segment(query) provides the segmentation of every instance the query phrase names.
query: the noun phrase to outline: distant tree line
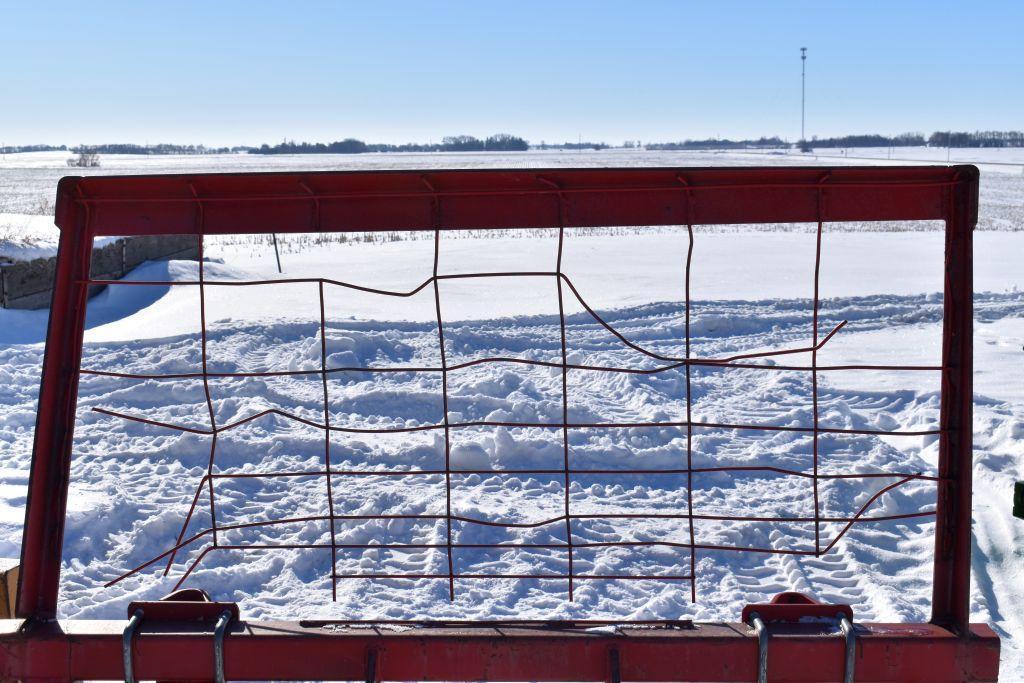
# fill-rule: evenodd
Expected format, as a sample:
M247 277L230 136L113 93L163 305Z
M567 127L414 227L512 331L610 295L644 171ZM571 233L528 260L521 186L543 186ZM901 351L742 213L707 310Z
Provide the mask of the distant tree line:
M991 131L961 132L943 131L933 133L928 140L929 146L946 147L1024 147L1024 132L1016 131Z
M649 150L694 150L717 149L760 148L785 148L791 145L778 137L773 137L762 137L755 140L751 139L736 140L726 139L715 139L693 140L689 139L679 142L655 143L647 143L645 147Z
M916 146L972 148L985 147L1024 147L1024 132L1016 131L987 131L965 132L939 131L931 134L927 139L920 133L905 133L895 136L871 135L853 135L823 139L813 138L809 143L809 147L820 148L847 147L905 147Z
M366 143L360 140L351 138L329 143L313 143L286 141L274 146L264 144L257 148L248 149L249 153L258 154L355 154L369 152L461 152L484 151L524 151L529 149L529 143L523 138L507 134L496 134L481 140L472 136L464 135L444 137L440 144L420 144L414 143L398 144Z
M876 134L851 135L821 139L813 137L809 146L816 148L874 147L899 147L924 146L926 142L922 133L904 133L894 136L887 136Z
M95 145L81 145L71 148L75 153L146 155L191 155L235 153L244 151L248 151L253 148L244 146L226 147L207 147L203 145L189 145L167 144L142 145L127 143L111 143Z
M563 150L585 150L583 149L600 150L607 149L610 147L607 143L601 142L578 141L576 142L550 143L543 141L538 146L539 149L544 150L552 149Z
M67 151L67 146L65 145L56 146L50 145L24 145L22 146L0 146L0 153L7 154L30 152L61 151Z
M524 151L531 148L530 143L522 137L506 134L496 134L482 139L467 135L447 136L438 143L369 143L353 138L327 143L316 143L285 141L275 145L218 147L171 144L142 145L127 143L74 146L69 150L81 154L187 155L240 153L265 154L354 154L372 152L489 152ZM796 144L802 149L823 148L895 147L925 146L938 147L1024 147L1024 131L979 131L971 132L937 131L926 138L922 133L904 133L892 136L877 134L859 134L801 141ZM640 140L627 140L620 147L630 149L667 150L774 149L791 148L793 144L777 136L752 139L687 139L676 142L649 142L641 144ZM584 141L553 143L542 141L533 147L542 150L601 150L611 148L607 143ZM9 154L25 152L68 151L68 146L39 145L0 146L0 153Z
M366 142L349 137L335 142L298 142L286 140L280 144L271 145L264 143L257 147L253 147L248 154L259 155L355 155L371 151Z
M863 134L824 138L813 137L810 141L797 143L806 149L817 148L898 147L928 146L940 147L1024 147L1024 133L1017 131L998 131L960 132L941 131L933 133L927 138L921 133L904 133L892 136L877 134ZM776 136L753 139L732 140L726 139L685 140L681 142L647 143L644 148L651 150L687 150L753 148L787 148L792 145ZM623 146L631 147L628 142Z

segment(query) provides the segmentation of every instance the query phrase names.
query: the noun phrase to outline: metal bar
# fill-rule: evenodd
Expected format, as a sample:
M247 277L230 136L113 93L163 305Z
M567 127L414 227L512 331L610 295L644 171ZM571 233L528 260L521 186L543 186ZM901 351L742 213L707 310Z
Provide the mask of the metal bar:
M732 363L693 358L687 363L680 362L656 368L646 369L576 364L565 364L568 369L644 375L651 375L689 365L706 366L713 368L733 368L784 371L810 371L812 366L800 365L770 365L746 363ZM130 379L194 379L202 377L202 373L133 373L87 369L82 369L79 374ZM442 368L429 366L409 366L375 367L344 366L326 368L327 374L350 372L367 373L440 372ZM944 369L940 366L884 365L837 365L833 366L817 366L816 371L878 370L883 371L926 371L939 372ZM450 365L447 370L456 370L488 363L507 363L559 368L563 366L559 363L511 357L488 357ZM209 377L226 378L239 378L319 375L322 370L288 370L284 371L218 372L207 373Z
M281 264L276 233L272 233L272 238L276 261L278 273L282 273L283 272Z
M206 304L204 256L204 235L200 233L198 244L198 268L200 283L199 288L201 348L201 355L202 381L211 429L211 438L207 474L212 474L215 462L218 432L214 406L210 386L208 372L208 339L206 319ZM208 481L209 495L209 503L214 546L218 541L213 482L212 476ZM203 214L200 204L199 219L201 225Z
M177 550L184 546L183 539L196 509L200 495L209 478L222 478L212 473L207 473L198 483L191 503L188 511L182 523L174 548L167 558L167 562L163 571L163 576L167 576L172 566L177 555Z
M855 683L856 649L856 632L852 623L845 614L840 614L840 626L841 632L844 638L844 675L843 679L844 683Z
M280 549L419 549L436 549L447 548L449 544L291 544L222 545L205 549L186 573L186 577L207 552L214 550L229 550L252 551ZM693 549L801 556L819 554L815 549L751 547L693 543ZM854 523L866 523L899 520L933 516L935 512L927 512L868 517L862 515L848 518L830 517L818 519L825 522L846 522L846 528L829 544L830 549ZM575 543L576 548L636 547L656 547L689 548L692 544L667 540L651 541L622 541ZM206 536L210 532L208 528L106 583L105 588L137 573L178 550ZM814 522L812 518L753 517L710 515L695 515L694 518L727 521L805 523ZM453 544L452 548L519 548L556 549L566 547L560 543L506 543L502 544ZM434 520L447 519L446 515L336 515L334 519L355 520L376 520L399 519ZM652 519L688 519L690 515L676 514L635 514L631 515L572 515L579 519L622 518ZM221 526L222 530L245 528L322 520L327 518L315 516ZM672 574L639 576L626 574L610 576L592 576L576 574L576 578L588 579L592 578L622 580L677 580L684 577ZM561 518L526 524L512 524L452 516L451 520L514 528L535 527L561 520ZM448 578L447 575L436 576L429 574L335 576L337 578ZM546 574L510 575L487 575L491 578L514 578L518 576L547 579L568 578L565 574ZM461 575L456 578L480 578L473 575Z
M685 410L686 428L686 441L687 507L691 575L696 575L696 543L693 506L693 476L692 451L693 429L692 409L691 334L691 277L694 246L694 229L690 218L691 212L692 196L687 192L687 232L688 240L685 264L684 285L685 308L684 315L685 353L686 362L685 369L685 382L686 404ZM690 586L691 602L695 603L697 596L695 577Z
M765 624L757 612L750 614L750 622L757 640L757 683L767 683L768 679L768 649L770 637Z
M224 644L228 626L233 616L232 610L226 610L219 616L215 625L213 638L214 644L214 667L215 675L214 679L216 683L224 683L226 679L225 676L225 661Z
M569 420L568 375L568 355L565 313L562 279L562 269L564 246L565 219L564 198L560 193L557 197L559 205L559 225L556 270L559 276L556 280L559 317L561 360L561 409L563 426L561 431L562 439L563 463L564 514L568 563L568 597L570 602L574 602L574 564L572 518L570 511L570 453L568 424Z
M132 615L122 635L122 656L124 673L123 680L127 683L135 683L133 656L132 652L135 634L143 618L143 610L137 609Z
M42 371L31 468L28 486L18 587L17 616L51 620L56 614L59 579L77 395L78 375L81 359L88 287L80 282L89 277L92 240L90 210L78 204L65 202L62 218L71 229L62 232L59 243L45 354ZM67 183L61 181L60 192L68 191Z
M739 516L647 512L562 515L554 518L525 522L486 520L447 514L443 516L426 514L389 515L385 514L311 516L265 520L221 526L224 531L329 519L333 527L335 520L396 519L459 521L495 527L512 528L535 528L573 519L686 519L691 522L695 518L728 521L796 523L830 521L846 522L844 526L822 552L818 545L814 551L793 549L768 549L702 545L696 544L691 536L690 544L665 540L655 541L613 541L579 544L580 547L665 547L690 548L692 554L697 548L781 554L817 554L830 551L855 523L907 519L934 515L932 511L883 516L865 517L865 513L875 501L889 491L921 476L887 474L879 475L886 478L899 477L897 481L876 492L853 517L821 519L817 514L812 518L789 517ZM332 567L337 548L353 549L370 547L379 548L429 549L445 547L450 553L452 548L562 548L563 544L459 544L447 539L444 546L433 544L336 544L332 537ZM177 544L167 551L110 581L105 585L110 586L169 555L173 557L178 550L210 533L213 529L205 529L183 542L179 537ZM317 544L251 544L223 546L227 550L256 550L328 547ZM671 573L639 576L625 574L610 576L584 576L580 578L636 580L642 579L677 580L683 577ZM242 478L268 478L338 474L302 472L298 473L248 473L238 476ZM486 575L490 578L570 578L572 574L547 574ZM209 552L218 548L214 546L204 549L195 559L179 582L179 587ZM332 578L386 578L387 574L338 575L332 568ZM394 578L437 578L434 574L414 574L390 575ZM845 479L871 475L845 474L821 476ZM774 468L708 468L715 471L740 469L749 471ZM382 472L383 476L419 474L423 472ZM693 591L695 567L691 559L691 595ZM455 576L451 572L448 576L451 590ZM450 471L438 471L434 474L451 475ZM230 478L234 475L218 475L219 478ZM562 470L552 470L551 474L560 474ZM464 578L482 578L466 574Z
M224 651L224 671L228 680L365 680L368 649L377 650L377 680L603 681L609 676L610 649L617 650L622 681L756 681L758 640L744 623L697 624L695 628L662 629L621 627L613 633L560 627L494 626L400 629L303 626L293 623L242 622L232 629L230 647ZM858 680L895 682L996 681L998 674L999 646L997 636L985 625L972 625L969 637L960 638L933 624L858 624ZM121 640L125 622L62 622L42 626L30 634L20 631L20 621L0 622L0 677L7 680L44 678L70 680L122 679L123 671ZM214 665L208 625L146 624L135 644L135 671L139 680L210 680ZM772 681L800 682L844 679L843 645L831 625L774 626L772 641Z
M447 355L445 345L444 329L438 273L440 254L441 224L441 208L439 199L435 196L433 203L434 226L433 283L435 307L441 369L442 399L443 420L442 425L444 432L445 497L446 551L450 600L454 602L455 596L454 579L455 575L452 546L451 447L448 383ZM430 182L423 178L423 182L432 190Z
M201 362L201 371L199 375L202 381L210 427L210 445L206 475L200 482L188 512L183 520L178 536L178 543L180 543L191 521L196 508L204 481L208 487L209 501L209 509L211 517L212 542L216 546L218 542L213 474L216 452L218 433L209 381L207 345L205 274L204 236L203 232L204 212L201 204L197 208L196 218L199 236L197 241L200 338ZM164 572L167 575L176 558L176 551L169 556ZM195 195L195 187L191 188Z
M569 474L594 475L679 475L691 473L731 472L770 473L809 478L813 477L812 473L771 466L717 466L709 467L654 469L635 469L627 468L605 469L588 469L570 468ZM330 476L375 476L394 477L417 476L437 476L446 474L444 469L380 470L360 469L331 469ZM327 470L306 470L286 471L248 472L243 471L214 473L208 476L217 479L269 478L327 476ZM939 477L915 473L881 472L823 473L818 475L819 479L896 478L910 478L931 482L940 481ZM563 472L561 468L541 469L467 469L452 470L451 475L486 475L515 476L524 474L543 475L557 475ZM822 521L837 521L844 518L823 518ZM803 519L798 516L786 519ZM205 484L205 475L201 483Z
M813 283L811 363L812 401L813 429L812 433L813 467L813 503L814 515L816 519L814 528L815 548L820 552L821 545L819 516L820 512L819 489L819 446L820 426L817 365L818 365L818 353L820 290L821 250L822 244L823 222L821 217L823 200L822 190L818 191L818 218L816 232Z
M947 369L942 375L938 474L946 482L938 488L933 585L932 622L952 628L966 637L969 622L972 498L972 387L973 319L972 236L977 221L978 171L973 167L958 167L957 185L950 188L947 196L948 214L946 228L945 274L942 364Z
M290 412L277 409L267 409L221 426L215 431L222 432L237 428L266 416L278 415L315 428L343 433L366 434L407 433L482 427L536 428L543 429L599 429L691 427L699 428L810 433L815 431L813 427L786 426L763 424L669 421L588 423L534 422L522 422L479 420L402 427L378 428L339 427L315 422ZM878 430L818 427L818 433L889 436L917 436L938 435L942 433L942 429L920 430ZM92 408L93 412L144 424L195 434L210 434L214 431L154 420L103 408Z
M322 619L306 619L298 622L303 628L330 626L347 626L356 627L379 626L395 626L433 628L493 629L500 628L529 628L553 630L589 629L601 626L612 626L624 628L640 626L668 630L695 628L694 622L688 619L680 620L583 619L576 620L566 619L540 619L432 620L414 620L391 619L368 620Z
M331 453L330 409L328 383L328 377L326 372L327 354L325 297L323 283L318 286L320 323L319 331L321 344L321 378L323 399L324 431L324 458L328 513L330 517L331 558L332 592L332 600L337 601L337 584L333 577L336 573L337 559L335 516L333 493L333 477Z
M603 327L619 339L625 345L651 359L675 363L675 367L681 367L689 363L697 363L696 359L668 356L651 351L630 340L600 316L587 302L572 282L563 272L527 272L473 273L449 275L434 274L412 290L406 291L381 290L323 278L310 278L273 281L258 281L236 282L235 285L257 285L317 282L321 284L330 284L350 289L388 296L407 298L421 291L432 283L436 289L440 280L459 279L527 277L555 277L564 282L584 309ZM819 342L813 346L741 354L719 359L700 359L702 363L724 364L736 361L803 353L822 348L848 323L844 320L837 325ZM204 284L197 281L114 281L120 284L130 286L167 286ZM556 363L555 367L567 367L568 363ZM101 281L91 280L90 285Z
M444 229L553 227L558 217L545 195L565 193L571 209L569 227L684 225L687 202L678 190L678 175L685 173L691 192L701 192L701 202L691 218L695 224L802 222L817 221L816 197L823 168L775 168L741 169L686 169L672 168L451 171L430 172L435 191L424 191L421 172L338 172L295 174L259 174L259 183L252 182L253 174L68 178L58 196L57 223L63 229L73 229L68 203L87 203L98 212L97 234L195 234L194 206L200 203L207 207L206 234L308 232L312 224L318 231L417 230L433 229L432 202L435 197L445 197ZM957 167L847 168L829 169L830 202L825 221L945 219L944 189L953 184ZM201 191L201 197L193 197L187 186L192 181ZM539 181L539 174L560 186L558 190ZM79 186L87 196L74 196ZM310 200L319 200L319 214Z

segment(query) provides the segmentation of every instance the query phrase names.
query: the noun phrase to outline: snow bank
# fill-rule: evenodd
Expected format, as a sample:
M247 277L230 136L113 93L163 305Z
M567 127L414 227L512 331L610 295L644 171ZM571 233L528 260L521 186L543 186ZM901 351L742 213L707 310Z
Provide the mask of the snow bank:
M40 215L0 213L0 264L19 261L27 261L38 258L49 258L56 255L60 232L54 224L52 215ZM110 237L101 237L94 240L94 246L100 247L117 239Z

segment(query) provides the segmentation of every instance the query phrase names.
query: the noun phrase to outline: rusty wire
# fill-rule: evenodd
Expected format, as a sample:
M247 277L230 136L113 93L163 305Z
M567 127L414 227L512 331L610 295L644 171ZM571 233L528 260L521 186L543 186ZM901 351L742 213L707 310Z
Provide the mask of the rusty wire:
M911 481L939 482L939 478L916 472L867 472L828 474L819 472L818 436L823 433L886 436L941 435L941 430L871 430L821 427L818 412L818 372L853 370L942 371L942 366L857 364L821 366L816 355L847 323L843 320L819 340L819 286L823 222L819 218L816 234L812 340L810 346L703 359L691 355L690 318L692 305L690 279L694 241L693 223L686 225L688 237L684 279L685 355L677 357L656 353L627 338L592 308L562 269L565 225L558 226L558 260L555 271L440 274L440 193L434 192L434 250L432 275L410 291L379 289L326 278L283 278L266 280L220 281L206 279L203 266L203 213L199 202L199 279L194 281L130 281L89 279L87 284L119 286L198 286L200 295L201 373L137 373L84 369L79 374L134 379L202 379L211 428L194 428L95 406L94 412L142 424L211 437L210 457L174 544L162 553L110 580L111 586L165 559L163 575L167 575L180 551L199 541L210 541L189 564L176 584L181 587L211 551L331 550L332 599L336 600L339 579L444 579L454 600L456 581L477 579L566 580L571 601L576 580L649 580L689 582L692 601L696 601L697 550L816 556L829 552L855 524L932 517L935 511L870 516L865 513L884 494ZM209 286L249 286L315 282L319 295L321 364L318 370L215 372L208 369L205 289ZM449 365L445 349L444 323L439 284L444 280L494 277L550 277L558 283L560 362L507 357L487 357ZM324 287L329 285L390 297L411 297L433 285L441 366L397 367L328 367ZM692 417L691 370L692 366L709 368L806 371L812 376L813 425L802 426L696 421ZM447 374L455 370L495 363L510 363L561 370L561 422L515 422L492 420L450 421ZM362 428L335 425L330 421L328 376L347 372L376 373L440 373L444 416L440 423L386 428ZM569 370L649 375L680 368L685 370L686 401L685 420L575 423L569 420L568 377ZM285 417L324 432L324 466L322 470L257 473L214 473L217 435L269 415ZM693 474L710 472L773 473L812 479L814 495L814 516L711 515L693 511ZM476 518L452 513L452 477L472 474L561 476L564 489L563 514L528 523ZM329 514L230 524L217 523L214 482L221 479L324 476ZM570 467L569 430L662 427L686 429L685 467L658 469L581 469ZM451 431L473 427L541 428L560 431L564 467L524 469L451 469ZM569 489L572 475L686 475L687 505L685 512L580 514L571 512ZM747 430L810 433L813 440L813 472L770 466L693 467L692 444L694 429ZM323 389L323 423L274 407L222 425L216 423L209 379L319 375ZM446 503L444 514L336 514L332 480L350 476L445 477ZM332 466L330 453L331 433L366 434L408 433L442 431L445 438L445 469L340 470ZM563 285L590 316L627 347L658 363L654 368L619 367L568 363ZM583 574L573 568L573 549L610 547L667 547L686 551L689 557L689 572L656 574ZM814 524L814 547L746 547L697 542L695 520ZM452 550L506 548L563 550L568 560L566 572L526 572L489 574L456 572ZM444 521L446 535L443 543L338 544L334 528L337 521L392 519ZM337 551L352 549L413 549L445 551L447 573L337 572ZM572 521L587 519L669 519L687 521L687 540L616 541L590 542L574 539ZM873 495L853 516L825 516L820 513L818 481L843 479L895 479ZM547 543L458 543L452 535L452 522L511 529L564 524L566 540ZM330 524L330 543L223 543L217 533L319 521ZM204 488L209 491L210 526L185 538ZM810 352L811 365L761 364L753 361ZM819 526L830 522L845 525L823 548ZM558 202L561 223L564 198L562 189L555 186L550 193Z

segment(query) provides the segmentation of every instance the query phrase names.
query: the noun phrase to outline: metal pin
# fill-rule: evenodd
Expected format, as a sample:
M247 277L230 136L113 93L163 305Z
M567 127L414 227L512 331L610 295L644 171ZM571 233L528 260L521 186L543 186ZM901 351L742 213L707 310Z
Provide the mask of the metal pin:
M853 625L845 614L839 614L839 624L845 640L844 683L854 683L855 679L855 664L856 642L856 635Z
M224 610L220 615L214 629L214 647L215 677L216 683L224 683L226 679L224 673L224 641L228 625L232 617L232 612L229 610Z
M135 683L132 654L132 647L135 633L143 618L143 610L137 609L132 615L128 623L123 632L122 639L122 651L125 683Z
M758 683L767 683L768 657L768 643L769 635L765 625L759 614L755 612L750 614L750 620L758 639Z

